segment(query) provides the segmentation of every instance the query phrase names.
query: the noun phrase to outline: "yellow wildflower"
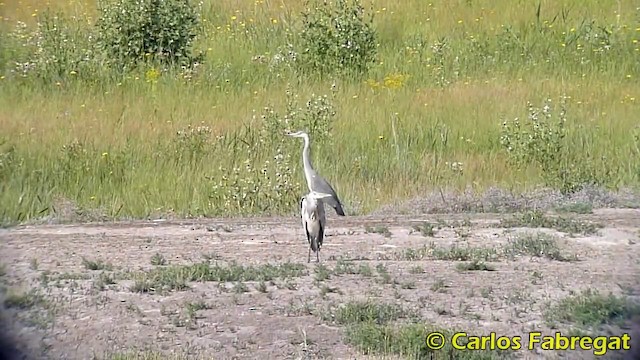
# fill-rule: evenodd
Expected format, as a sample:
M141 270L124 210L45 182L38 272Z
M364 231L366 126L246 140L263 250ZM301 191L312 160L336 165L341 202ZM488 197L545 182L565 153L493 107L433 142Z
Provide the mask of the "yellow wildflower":
M147 70L145 74L145 78L147 82L156 82L160 75L160 73L156 68L152 68L148 70Z
M405 81L408 77L408 75L400 74L393 74L386 76L384 79L384 87L391 89L396 89L402 87Z

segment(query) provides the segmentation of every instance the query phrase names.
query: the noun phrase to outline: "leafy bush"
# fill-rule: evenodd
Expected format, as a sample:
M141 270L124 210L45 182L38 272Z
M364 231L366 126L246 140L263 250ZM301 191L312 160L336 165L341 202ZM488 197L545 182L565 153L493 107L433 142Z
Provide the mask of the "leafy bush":
M364 12L359 0L337 0L333 2L315 0L307 4L307 8L302 15L302 29L299 34L301 51L300 50L299 68L304 71L317 71L321 75L335 74L346 75L356 75L366 73L374 62L377 54L377 34L372 24L373 16L365 19Z
M156 61L164 64L177 63L181 65L189 65L200 60L202 56L193 56L190 49L191 44L195 37L199 19L195 10L187 0L105 0L100 2L100 15L94 27L74 18L65 17L62 13L46 10L40 14L35 28L31 28L22 22L18 22L13 30L9 32L3 50L2 66L14 76L25 78L38 78L50 83L70 79L80 79L94 82L104 75L108 76L114 74L104 72L105 65L118 72L132 68L142 61Z
M567 134L565 126L566 120L566 111L563 106L555 120L550 106L551 100L547 98L542 109L536 108L530 103L527 104L529 114L524 124L521 123L519 118L515 118L511 124L504 122L502 132L501 143L510 155L510 161L519 168L534 161L545 174L560 170L562 159L563 142Z
M174 63L178 62L183 65L199 61L200 57L193 57L191 46L197 34L197 28L200 22L199 15L188 0L100 0L99 5L100 14L96 24L98 32L97 37L98 46L108 57L110 63L118 67L129 68L147 60L154 60L164 63Z
M509 155L509 162L521 170L534 163L540 170L544 181L547 185L558 189L564 194L572 193L580 190L586 185L604 185L611 177L610 169L605 159L601 159L602 168L595 167L598 162L589 155L571 151L576 148L569 146L568 131L566 127L566 107L562 96L559 112L555 116L550 99L546 99L542 108L537 108L528 102L528 116L523 125L517 117L511 122L504 121L502 130L501 143Z

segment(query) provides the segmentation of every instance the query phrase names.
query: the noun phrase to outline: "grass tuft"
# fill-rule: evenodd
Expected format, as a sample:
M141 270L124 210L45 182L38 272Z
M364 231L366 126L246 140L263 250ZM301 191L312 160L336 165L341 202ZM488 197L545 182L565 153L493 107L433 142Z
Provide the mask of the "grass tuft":
M105 270L109 271L113 269L112 265L108 263L105 263L101 260L90 260L83 257L82 259L82 263L83 265L86 269L95 271L96 270Z
M476 260L481 261L491 261L497 259L499 255L497 248L462 246L456 244L450 247L441 247L431 244L430 246L419 250L432 258L437 260L454 261L472 261Z
M571 323L576 325L596 328L605 324L611 324L620 325L626 321L640 314L640 304L636 301L628 297L622 296L616 296L612 294L604 295L596 290L586 290L573 294L548 307L543 314L546 321L551 322Z
M556 207L555 210L560 213L565 213L586 214L593 214L593 205L588 202L574 202L572 203L566 204Z
M499 226L507 228L518 227L541 228L549 228L570 234L579 234L585 236L597 234L599 229L603 228L604 224L564 217L551 217L546 215L541 211L533 210L514 215L509 218L501 220Z
M383 324L403 318L407 318L414 315L413 313L399 306L392 304L377 303L371 300L358 302L350 302L339 307L335 313L335 320L338 324L345 325L364 322L373 322L379 324Z
M475 260L474 261L462 263L458 263L455 268L459 271L495 271L495 267L492 266L481 261Z
M9 291L4 299L4 306L7 308L13 308L21 310L27 310L37 306L42 305L46 303L44 296L34 289L26 292L21 292Z
M384 226L366 226L365 229L365 233L372 233L379 234L383 235L385 238L389 238L393 235L392 234L388 228Z
M134 284L129 288L133 292L160 292L176 290L177 291L186 290L189 282L201 281L226 282L236 282L234 289L238 292L244 292L249 290L243 282L248 281L269 281L279 278L285 279L307 275L305 265L292 263L283 263L275 265L270 264L254 266L244 266L234 262L225 265L203 262L198 264L177 266L169 266L133 274Z
M577 261L577 255L567 255L563 254L558 243L558 238L555 236L540 232L533 233L527 232L517 234L515 237L509 240L509 244L505 248L505 252L509 255L525 255L535 257L539 257L557 261Z
M166 259L163 255L159 253L155 253L152 257L150 261L151 265L158 266L166 265L167 264L167 260Z
M462 350L454 349L449 342L441 350L431 350L426 346L425 341L427 335L433 332L439 332L449 339L454 332L421 324L404 324L396 326L388 325L382 325L371 322L364 322L347 327L345 334L347 342L354 345L366 354L387 355L397 355L408 358L417 359L454 359L474 360L505 359L510 358L510 351Z
M435 236L435 225L428 222L421 223L423 224L413 226L413 230L419 232L422 236L427 237L431 237Z

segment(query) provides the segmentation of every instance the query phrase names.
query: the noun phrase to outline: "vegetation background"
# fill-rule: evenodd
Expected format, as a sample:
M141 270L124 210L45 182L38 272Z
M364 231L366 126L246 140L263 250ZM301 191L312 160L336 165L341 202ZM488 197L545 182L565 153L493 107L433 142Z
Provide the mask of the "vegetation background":
M351 214L364 213L442 188L481 191L493 186L518 192L544 185L570 195L587 185L614 189L638 186L640 174L640 81L640 8L637 1L516 1L389 1L199 1L159 0L59 1L0 0L0 221L6 225L43 217L60 217L70 208L76 216L95 218L140 218L154 216L217 216L294 213L305 188L300 157L301 141L283 136L283 131L305 129L311 134L314 165L331 181Z

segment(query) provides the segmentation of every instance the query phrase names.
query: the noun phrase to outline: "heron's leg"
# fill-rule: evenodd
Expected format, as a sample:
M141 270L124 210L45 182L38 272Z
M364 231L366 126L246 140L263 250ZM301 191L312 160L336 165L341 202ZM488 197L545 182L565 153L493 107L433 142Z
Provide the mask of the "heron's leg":
M310 261L310 257L311 249L309 246L308 253L308 264Z
M317 260L318 264L320 262L319 259L320 248L319 247L316 253Z

